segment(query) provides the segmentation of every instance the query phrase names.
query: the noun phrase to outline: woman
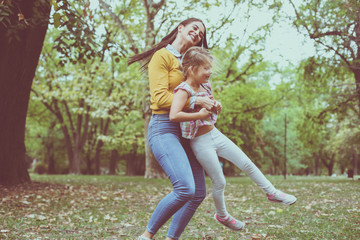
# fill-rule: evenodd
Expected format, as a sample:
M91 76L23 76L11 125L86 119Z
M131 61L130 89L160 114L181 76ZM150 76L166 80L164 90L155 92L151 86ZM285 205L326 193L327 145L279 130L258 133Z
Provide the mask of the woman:
M172 217L172 221L167 234L167 240L178 239L198 207L205 197L206 193L205 177L203 168L197 161L193 154L188 140L182 138L179 123L169 121L169 113L174 95L174 89L182 82L184 78L180 68L181 55L187 51L191 46L201 46L208 49L206 38L206 29L204 24L200 19L190 18L181 23L168 35L161 40L161 42L148 51L134 56L129 60L129 64L142 60L146 60L142 68L148 67L151 101L152 117L149 124L149 129L148 133L149 145L153 152L155 157L165 172L172 183L173 187L173 191L162 199L157 206L149 222L145 231L138 239L140 240L151 239L165 222ZM210 109L214 106L215 102L206 97L195 97L190 99L186 104L187 109L193 108L197 105Z

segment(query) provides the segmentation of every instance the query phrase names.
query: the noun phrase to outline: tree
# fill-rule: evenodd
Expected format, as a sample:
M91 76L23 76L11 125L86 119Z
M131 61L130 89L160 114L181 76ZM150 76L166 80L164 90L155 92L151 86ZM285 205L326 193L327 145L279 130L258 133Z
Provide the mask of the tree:
M26 117L31 87L43 43L48 24L50 9L50 5L49 1L41 0L14 0L12 1L2 1L0 5L0 74L1 78L0 85L0 124L1 128L0 143L0 184L7 185L12 185L30 181L25 162L25 153L26 151L24 142Z
M331 1L311 0L303 1L298 6L291 0L289 0L295 12L294 26L300 31L305 30L305 34L309 36L317 45L319 51L325 51L321 54L327 61L326 65L331 65L328 71L332 72L341 78L337 71L345 67L352 75L355 83L351 84L347 82L335 82L335 86L342 89L348 88L346 94L341 95L342 100L336 102L330 101L331 104L319 113L318 117L322 117L330 112L340 112L346 116L345 112L349 109L360 119L360 2L356 0L340 1ZM357 147L353 147L354 159L358 158ZM309 63L308 67L309 73L313 67ZM316 57L309 60L316 64ZM337 94L335 98L337 101L340 97ZM353 104L356 100L357 104Z
M318 47L325 50L330 61L337 67L342 64L348 68L353 74L355 81L355 92L347 96L349 100L353 99L357 99L357 114L360 119L360 3L358 0L338 1L307 0L301 2L300 6L296 6L293 0L289 0L295 11L296 17L294 24L300 31L304 29L307 35L314 40Z
M349 75L351 74L347 68L339 66L334 69L332 62L322 57L311 57L302 62L299 67L298 78L294 88L295 88L299 104L303 109L297 122L298 135L304 146L310 152L311 157L314 161L313 165L316 175L319 174L320 165L321 163L327 168L328 174L332 174L334 165L338 156L336 153L341 146L340 145L334 146L335 138L339 131L339 126L343 125L344 120L348 121L348 117L354 114L357 110L355 99L348 97L353 90L349 81ZM355 120L354 125L359 120ZM351 118L353 122L355 118Z

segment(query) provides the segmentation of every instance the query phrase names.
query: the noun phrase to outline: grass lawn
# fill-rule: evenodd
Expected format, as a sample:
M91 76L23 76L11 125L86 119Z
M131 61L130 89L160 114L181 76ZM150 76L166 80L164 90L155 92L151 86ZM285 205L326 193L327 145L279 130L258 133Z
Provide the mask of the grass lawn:
M167 179L145 179L141 177L53 175L39 175L31 174L33 183L26 185L7 189L0 186L0 239L128 239L133 240L142 233L157 203L172 189L170 183ZM288 177L287 181L280 177L269 176L269 180L278 188L296 196L298 200L296 204L288 207L267 201L264 193L247 177L227 178L226 196L228 212L246 223L246 228L240 232L234 232L217 223L213 218L214 207L211 195L211 181L207 179L208 195L194 216L180 239L216 239L220 240L255 239L320 239L360 239L360 181L339 177ZM158 240L165 238L169 223L166 223L154 238Z

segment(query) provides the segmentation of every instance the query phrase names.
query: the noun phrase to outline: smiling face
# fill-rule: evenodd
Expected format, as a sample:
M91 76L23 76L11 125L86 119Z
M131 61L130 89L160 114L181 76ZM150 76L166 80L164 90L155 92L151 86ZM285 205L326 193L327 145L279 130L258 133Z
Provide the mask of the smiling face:
M187 44L191 46L195 46L201 42L204 36L205 31L205 27L204 26L201 22L197 21L193 21L195 22L190 22L190 23L184 26L185 25L179 25L178 29L178 33L182 40L186 42Z
M193 69L192 70L194 79L195 79L198 84L206 83L208 82L210 77L212 73L212 66L210 62L207 62Z

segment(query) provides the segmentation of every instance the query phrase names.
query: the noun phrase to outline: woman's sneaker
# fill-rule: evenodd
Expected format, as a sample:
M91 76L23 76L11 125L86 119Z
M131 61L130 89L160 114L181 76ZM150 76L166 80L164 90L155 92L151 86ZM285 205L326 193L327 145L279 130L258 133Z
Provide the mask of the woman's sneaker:
M279 190L275 190L277 191L273 194L272 195L266 194L268 198L269 201L272 202L282 203L283 205L287 205L287 206L291 205L295 203L297 199L295 196L288 194L285 193Z
M142 235L138 237L137 240L151 240L151 239L146 237Z
M226 216L228 217L224 219L220 218L216 213L214 216L215 220L216 220L220 223L231 229L235 231L239 231L243 229L245 225L246 224L234 218L230 215Z

